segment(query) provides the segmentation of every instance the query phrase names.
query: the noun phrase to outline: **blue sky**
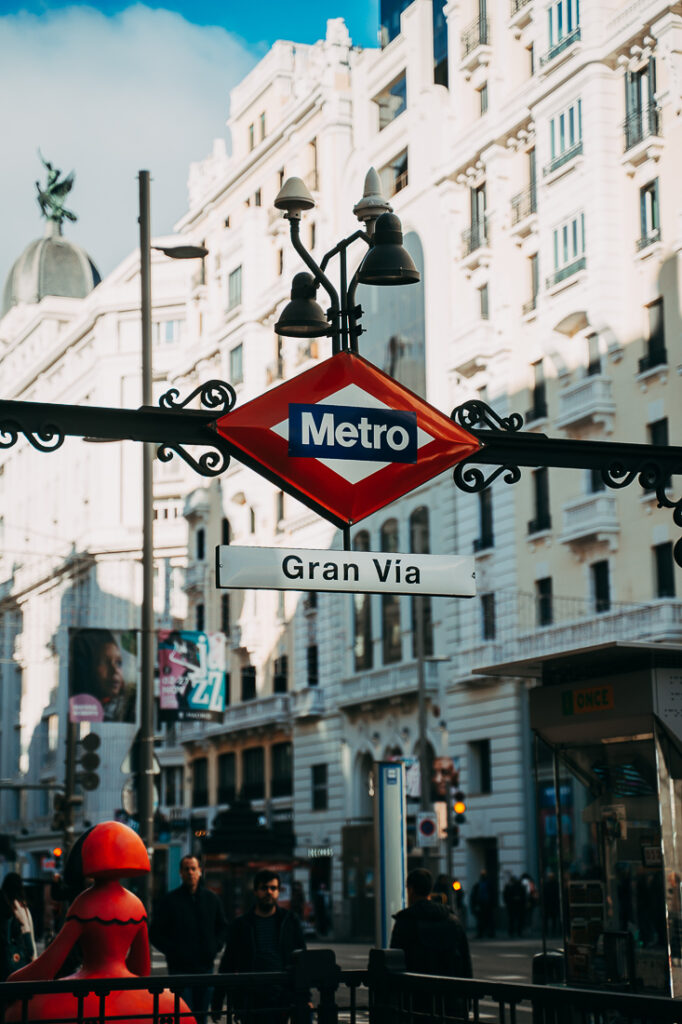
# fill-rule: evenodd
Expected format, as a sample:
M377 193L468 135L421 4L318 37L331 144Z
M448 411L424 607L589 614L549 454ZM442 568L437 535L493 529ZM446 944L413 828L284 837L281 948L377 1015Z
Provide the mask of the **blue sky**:
M167 233L186 208L186 186L189 163L209 154L214 138L226 136L229 92L279 37L309 44L324 36L327 18L344 17L355 46L375 46L378 18L378 0L331 0L246 3L242 0L169 0L165 5L111 0L91 4L52 0L0 0L0 136L4 158L0 162L0 289L12 263L28 242L42 234L43 224L35 198L35 180L44 176L37 150L66 173L75 168L76 183L69 199L80 220L64 232L86 248L104 275L137 245L137 171L144 167L152 172L152 232Z

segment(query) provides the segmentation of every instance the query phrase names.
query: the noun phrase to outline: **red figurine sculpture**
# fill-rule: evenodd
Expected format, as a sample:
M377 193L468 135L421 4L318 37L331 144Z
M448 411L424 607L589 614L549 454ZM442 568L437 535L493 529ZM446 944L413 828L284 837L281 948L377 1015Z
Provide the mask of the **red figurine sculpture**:
M119 822L107 822L95 826L81 836L71 852L69 859L81 857L82 877L94 879L93 884L78 895L69 908L65 923L52 942L35 961L11 975L8 981L50 980L54 978L76 943L80 944L83 966L67 977L75 980L93 978L132 978L149 975L151 967L146 912L141 900L116 880L150 872L149 860L143 842L133 830ZM115 1016L118 1024L143 1024L153 1016L153 995L147 990L111 991L106 997L105 1016ZM25 1020L29 1022L55 1018L76 1020L78 1016L77 998L69 993L58 994L33 996L29 1001ZM84 998L82 1018L100 1018L100 997L91 993ZM158 1014L172 1014L175 1009L175 996L167 989L158 996ZM4 1016L7 1022L23 1020L21 1002L15 1002ZM196 1024L186 1004L180 999L179 1010L183 1024Z

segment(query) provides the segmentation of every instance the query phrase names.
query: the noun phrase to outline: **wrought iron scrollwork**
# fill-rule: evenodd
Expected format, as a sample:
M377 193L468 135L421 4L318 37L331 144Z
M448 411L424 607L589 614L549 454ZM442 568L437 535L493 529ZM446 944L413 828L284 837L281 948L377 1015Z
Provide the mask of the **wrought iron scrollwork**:
M503 481L509 484L518 482L521 476L519 467L511 465L502 465L497 467L486 477L482 469L466 462L462 462L456 466L453 472L453 479L456 485L462 490L469 493L475 493L483 490L502 474L506 473Z
M39 430L35 431L23 430L18 422L9 420L0 423L0 448L9 448L16 444L20 433L37 450L43 453L49 453L57 450L64 442L65 434L57 425L50 423L42 424Z
M199 474L206 477L214 477L224 473L230 463L230 455L221 449L209 449L196 460L180 443L174 444L168 443L161 446L157 451L157 456L161 462L169 462L175 453L180 457L195 471Z
M485 403L479 400L471 400L454 408L450 418L460 426L466 429L471 429L477 427L483 427L511 432L519 431L522 427L524 422L523 417L520 413L515 412L505 418L501 416Z
M177 401L180 394L177 388L172 388L161 396L159 403L161 407L173 410L184 409L198 396L204 408L223 413L229 412L234 406L236 402L236 392L230 384L224 381L214 379L206 382L194 389L187 398L182 401Z

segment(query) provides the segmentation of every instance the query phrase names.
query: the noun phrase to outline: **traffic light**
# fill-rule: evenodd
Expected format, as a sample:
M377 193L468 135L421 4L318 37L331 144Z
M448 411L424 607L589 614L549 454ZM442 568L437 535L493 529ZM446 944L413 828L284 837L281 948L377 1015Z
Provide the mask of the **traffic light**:
M458 846L460 841L459 830L459 826L455 824L450 826L449 835L451 840L451 844L453 848Z
M465 812L466 810L466 803L464 794L461 790L455 791L454 798L453 809L455 816L455 821L458 825L466 822Z
M67 801L65 795L61 793L56 793L53 800L53 818L51 824L52 831L62 832L65 829L67 820Z
M99 735L91 732L77 742L76 763L82 770L76 773L75 780L87 791L92 791L99 786L100 778L96 771L100 764L100 758L97 752L101 742Z

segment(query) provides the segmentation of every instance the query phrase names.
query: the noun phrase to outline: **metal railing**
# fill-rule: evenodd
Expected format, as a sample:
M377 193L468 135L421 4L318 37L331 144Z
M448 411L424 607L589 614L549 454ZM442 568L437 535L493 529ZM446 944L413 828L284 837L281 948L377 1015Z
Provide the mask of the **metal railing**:
M581 30L579 26L571 32L549 48L546 54L540 58L540 65L544 66L550 62L568 48L575 42L579 41L581 37Z
M531 299L522 304L522 315L528 315L532 312L537 309L537 295L533 295Z
M483 221L474 224L462 233L462 258L467 257L480 248L488 244L489 240L488 222L486 217Z
M546 176L558 169L583 152L583 144L581 139L579 141L552 159L543 169L543 176Z
M653 136L661 136L661 121L660 110L654 106L648 106L630 113L623 122L624 140L624 153L647 138Z
M566 279L576 273L584 269L586 265L586 260L584 256L559 269L552 275L546 279L546 287L550 288Z
M636 242L636 251L640 252L646 248L660 241L661 236L660 233L660 228L655 228L640 237Z
M478 46L485 45L490 45L490 30L489 19L479 17L472 22L469 27L462 32L461 37L461 56L463 60L470 55Z
M512 226L516 225L528 217L537 212L537 191L534 186L530 186L513 197L511 201L512 221Z
M293 1024L413 1024L454 1024L458 1022L497 1024L520 1022L611 1024L614 1020L652 1024L682 1024L682 1002L660 996L632 994L607 985L607 990L521 984L406 973L400 950L371 950L367 970L339 971L332 949L295 953L292 969L282 972L217 975L184 975L31 982L0 984L0 1020L40 1020L45 1024L82 1024L120 1019L147 1024L180 1024L211 1019L223 1024L267 1024L290 1019ZM191 1013L180 1000L188 994L196 1009Z
M531 2L531 0L511 0L510 11L510 16L513 17L520 10Z

